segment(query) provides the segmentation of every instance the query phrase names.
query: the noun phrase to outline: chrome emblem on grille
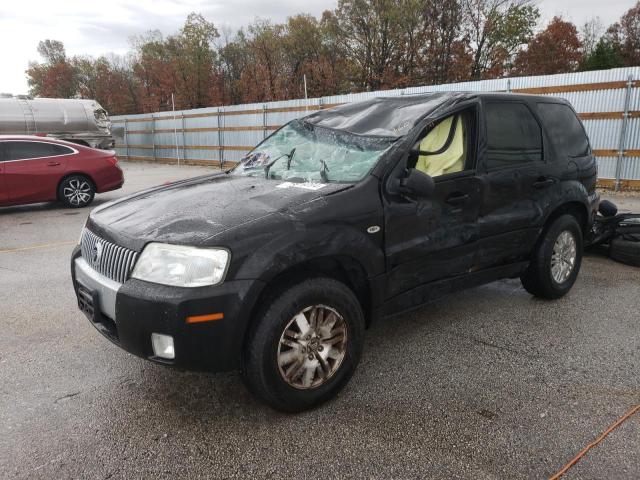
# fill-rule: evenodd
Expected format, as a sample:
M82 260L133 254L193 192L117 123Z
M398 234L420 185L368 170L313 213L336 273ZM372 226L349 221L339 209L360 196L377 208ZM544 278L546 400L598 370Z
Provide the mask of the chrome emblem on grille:
M94 247L93 249L92 256L92 262L95 266L96 265L98 264L102 256L103 249L103 245L101 242L97 242Z

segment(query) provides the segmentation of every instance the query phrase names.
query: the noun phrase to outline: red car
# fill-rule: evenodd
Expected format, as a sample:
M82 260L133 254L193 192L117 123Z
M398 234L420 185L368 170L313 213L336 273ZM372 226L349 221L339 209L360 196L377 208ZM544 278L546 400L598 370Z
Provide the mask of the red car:
M123 173L118 164L115 152L95 149L51 138L32 136L0 136L0 206L35 203L57 200L72 208L84 207L92 202L96 193L101 193L121 188L124 182Z

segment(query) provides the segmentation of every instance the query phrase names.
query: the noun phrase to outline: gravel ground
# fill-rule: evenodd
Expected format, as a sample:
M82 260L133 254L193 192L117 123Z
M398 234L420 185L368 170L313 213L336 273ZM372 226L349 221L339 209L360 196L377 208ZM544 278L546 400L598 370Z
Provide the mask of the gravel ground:
M554 303L533 299L513 280L499 282L441 299L418 311L379 322L368 331L362 363L351 382L337 399L314 411L298 415L278 414L256 402L245 390L238 374L197 374L172 370L137 359L109 343L95 331L76 307L69 272L69 256L90 208L72 212L51 204L0 209L0 326L0 478L272 478L345 478L537 478L550 476L634 405L640 403L638 306L640 271L593 254L585 259L580 277L570 295ZM640 416L636 414L584 457L564 478L640 478ZM127 182L123 190L99 196L94 206L140 188L207 172L204 168L125 164ZM640 199L624 197L625 207L640 212Z

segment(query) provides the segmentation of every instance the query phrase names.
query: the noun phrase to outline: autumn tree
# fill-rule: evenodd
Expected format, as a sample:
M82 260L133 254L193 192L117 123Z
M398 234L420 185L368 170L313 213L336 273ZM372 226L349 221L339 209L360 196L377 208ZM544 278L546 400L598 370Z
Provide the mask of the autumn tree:
M274 24L267 20L259 19L248 27L249 40L247 44L252 58L252 67L249 71L243 72L244 80L255 96L257 101L273 101L283 98L287 98L287 91L291 81L291 71L286 64L284 43L285 39L285 26L281 24Z
M133 73L140 87L141 95L141 108L143 112L151 112L166 108L170 101L172 92L176 90L177 82L175 69L171 65L167 42L159 31L150 31L144 35L133 39L135 60L133 64Z
M350 61L343 41L340 36L340 31L339 22L334 12L330 11L325 11L322 16L319 25L322 38L322 47L323 55L321 68L323 81L322 85L317 86L313 91L313 96L320 96L341 94L351 92L353 88L349 74L350 68Z
M459 63L461 59L459 53L466 51L461 37L462 25L462 16L460 0L404 0L398 4L398 16L400 24L400 37L396 55L392 62L394 69L394 74L387 82L389 86L402 87L414 85L418 82L430 84L441 83L466 77L468 64L461 69Z
M420 63L422 67L424 81L428 84L436 84L468 79L468 73L472 60L470 49L462 36L463 30L463 6L459 0L421 0L421 13L420 17L423 27L423 33L420 37L422 44Z
M72 58L72 62L76 70L77 90L76 96L83 98L99 99L102 106L110 113L117 114L138 110L139 96L139 84L133 77L130 63L121 57L111 55L95 58L85 56Z
M625 66L635 66L640 65L640 2L637 2L635 6L630 9L621 17L620 21L612 25L607 31L607 40L622 60Z
M295 15L280 24L260 18L235 32L225 29L221 33L211 21L196 13L189 14L180 30L167 36L153 30L133 40L131 51L125 56L68 57L61 42L46 40L39 44L41 63L31 63L27 72L31 93L38 96L94 98L113 114L154 112L172 109L172 96L178 109L301 98L304 94L303 77L307 80L308 95L312 97L501 77L508 74L542 74L640 64L639 42L640 2L602 35L603 28L597 19L588 22L579 34L572 24L556 17L534 37L539 14L533 0L337 0L337 8L325 11L320 18L304 14Z
M240 30L233 38L229 32L225 32L224 37L224 42L220 47L218 51L218 58L217 67L219 74L218 84L221 91L221 100L223 104L237 104L245 102L247 98L247 93L243 84L243 72L248 72L252 61L248 49L244 31Z
M335 12L341 43L351 63L351 73L355 84L357 88L369 90L377 90L386 86L389 81L394 69L393 60L397 58L401 47L402 31L400 0L339 0L337 8Z
M573 23L566 21L559 17L554 17L544 30L540 32L532 38L525 49L516 55L514 70L516 74L533 75L545 75L576 71L582 59L582 44L579 39L577 29Z
M76 70L67 57L63 43L56 40L46 40L39 42L38 52L43 59L44 63L31 62L26 72L28 79L29 90L31 95L36 96L62 98L71 98L76 94L77 86Z

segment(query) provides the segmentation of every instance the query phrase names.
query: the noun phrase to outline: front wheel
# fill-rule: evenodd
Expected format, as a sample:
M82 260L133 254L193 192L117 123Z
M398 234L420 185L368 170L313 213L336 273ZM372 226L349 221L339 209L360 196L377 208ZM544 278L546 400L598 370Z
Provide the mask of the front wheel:
M577 278L581 265L583 250L583 238L580 226L574 216L567 214L559 217L547 228L533 253L530 265L521 278L524 288L530 293L538 297L548 299L556 299L562 297L571 289Z
M64 179L60 184L58 190L58 198L67 206L73 208L80 208L88 205L93 201L95 194L95 189L91 180L84 176L80 175L73 175Z
M335 396L348 381L357 366L363 345L364 329L364 318L359 302L351 290L341 282L327 278L311 278L291 286L279 288L261 310L245 346L243 375L248 388L260 399L277 410L288 412L299 412L316 406Z

